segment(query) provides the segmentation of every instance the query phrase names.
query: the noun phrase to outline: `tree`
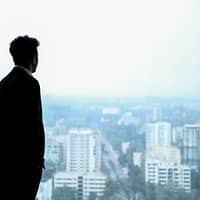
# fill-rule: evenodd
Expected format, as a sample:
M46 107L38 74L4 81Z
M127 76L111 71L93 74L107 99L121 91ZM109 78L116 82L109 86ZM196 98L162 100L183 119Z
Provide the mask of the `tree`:
M88 200L96 200L97 199L97 195L96 192L90 192L90 194Z
M147 184L146 187L145 196L145 200L156 200L157 198L156 189L156 185L152 184Z
M54 189L53 198L53 200L76 200L76 193L74 189L70 188L65 186L66 187L58 187Z

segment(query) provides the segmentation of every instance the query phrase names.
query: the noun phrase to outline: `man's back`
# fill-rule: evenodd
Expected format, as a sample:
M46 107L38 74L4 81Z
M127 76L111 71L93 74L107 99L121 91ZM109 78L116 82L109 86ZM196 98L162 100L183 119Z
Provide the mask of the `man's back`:
M13 157L20 162L18 162L18 167L25 166L43 165L44 143L44 133L42 121L42 116L40 96L40 90L39 85L36 79L35 79L24 70L19 67L15 67L0 83L0 118L1 124L0 131L3 138L2 143L8 145L4 149L3 155L6 155L7 163L8 165L13 159Z

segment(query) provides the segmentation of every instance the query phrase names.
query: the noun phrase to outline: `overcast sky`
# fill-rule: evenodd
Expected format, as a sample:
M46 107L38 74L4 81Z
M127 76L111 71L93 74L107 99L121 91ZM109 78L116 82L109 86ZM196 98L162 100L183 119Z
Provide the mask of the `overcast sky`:
M30 36L36 37L40 40L39 55L40 60L38 70L34 76L40 81L42 94L93 95L99 95L164 96L193 97L200 97L200 0L95 0L20 0L16 1L6 0L0 6L0 78L4 76L11 70L13 66L11 57L8 51L10 41L16 36L28 34Z

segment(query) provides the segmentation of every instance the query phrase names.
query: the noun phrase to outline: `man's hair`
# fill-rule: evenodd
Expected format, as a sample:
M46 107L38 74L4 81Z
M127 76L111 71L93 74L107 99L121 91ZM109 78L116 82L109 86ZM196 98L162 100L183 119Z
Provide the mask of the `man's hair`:
M25 66L25 67L33 62L34 56L37 55L37 47L39 46L39 42L36 38L32 38L26 35L24 36L19 36L13 40L10 44L10 48L9 49L11 55L12 55L15 65L18 65Z

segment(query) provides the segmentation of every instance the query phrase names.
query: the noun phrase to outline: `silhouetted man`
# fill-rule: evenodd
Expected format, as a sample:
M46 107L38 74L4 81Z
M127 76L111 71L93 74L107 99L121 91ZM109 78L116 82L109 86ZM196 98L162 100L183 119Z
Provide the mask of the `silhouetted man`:
M0 130L1 156L0 158L2 167L1 176L1 199L10 200L34 200L40 183L42 173L42 169L44 166L44 131L42 119L42 111L41 104L40 87L38 82L32 75L36 70L38 63L38 54L37 47L40 45L37 39L26 36L19 36L10 43L10 50L15 66L7 76L1 80L0 85Z

